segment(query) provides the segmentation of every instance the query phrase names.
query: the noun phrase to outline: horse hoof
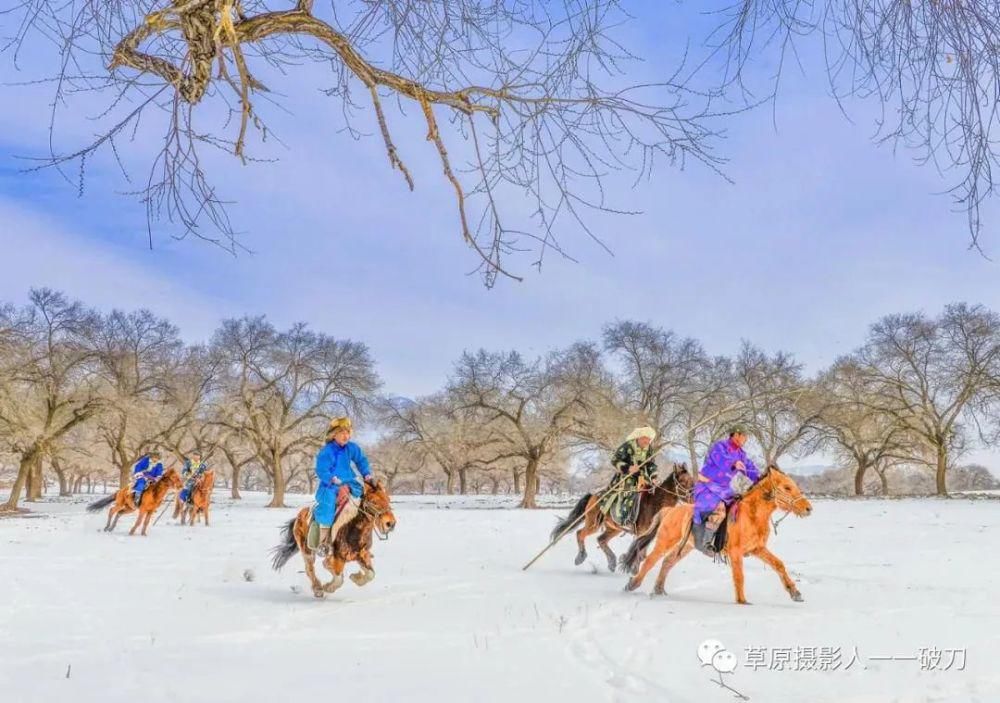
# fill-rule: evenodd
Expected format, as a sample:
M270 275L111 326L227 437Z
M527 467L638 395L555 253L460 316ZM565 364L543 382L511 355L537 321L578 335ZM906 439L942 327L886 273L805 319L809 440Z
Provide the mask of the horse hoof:
M634 576L638 574L640 566L638 563L629 569L629 573Z
M634 591L640 584L634 579L630 579L626 584L624 590L628 592Z
M791 593L791 597L794 602L804 602L804 599L799 591L795 591Z
M618 560L609 558L608 561L608 569L613 573L616 571L617 567L617 561Z
M314 595L317 599L321 599L325 598L326 594L325 590L322 588L314 588L313 591Z
M584 550L578 553L575 559L574 564L578 566L582 564L586 560L587 554Z
M664 589L659 587L653 589L653 591L651 595L654 597L666 596L667 595Z

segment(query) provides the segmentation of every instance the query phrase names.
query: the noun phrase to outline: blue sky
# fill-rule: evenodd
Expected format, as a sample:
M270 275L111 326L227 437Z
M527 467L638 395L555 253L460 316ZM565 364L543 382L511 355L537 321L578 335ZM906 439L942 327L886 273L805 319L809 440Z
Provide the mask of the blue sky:
M363 340L371 346L388 389L399 394L422 394L439 388L455 359L466 347L516 348L530 354L598 335L603 324L620 317L646 320L701 339L712 353L731 353L746 338L767 349L792 351L813 371L862 342L868 324L885 313L908 310L936 311L949 301L966 300L1000 308L999 264L969 250L965 219L941 193L950 183L930 169L915 166L909 153L873 146L873 105L849 104L850 122L830 99L822 71L807 65L805 75L790 71L778 105L727 119L727 137L717 144L732 184L694 163L682 171L663 166L632 191L619 186L625 205L643 214L616 219L601 230L611 256L582 235L564 242L579 263L550 256L539 274L528 256L511 262L526 280L486 290L470 271L477 262L459 238L452 196L415 115L394 117L399 142L418 182L413 194L388 166L380 140L337 133L336 106L317 92L322 74L305 68L283 85L293 115L276 118L283 142L278 163L243 167L234 159L212 159L216 177L240 204L238 219L253 254L235 257L195 239L176 241L160 232L149 250L141 204L115 194L130 188L106 161L92 165L82 200L75 185L50 172L24 174L19 156L45 155L49 96L43 88L0 88L7 106L0 114L0 236L5 257L0 272L0 299L22 301L29 286L50 285L103 308L145 306L174 320L190 340L204 340L223 317L263 313L282 326L301 319L331 334ZM672 4L636 5L637 21L625 31L646 63L635 69L644 75L668 69L693 16ZM60 144L68 148L84 142L94 129L83 110L62 114ZM1000 209L993 202L984 210L986 254L1000 252ZM20 81L30 76L0 62L0 82ZM774 68L762 63L754 76L764 82ZM371 131L370 114L358 118Z

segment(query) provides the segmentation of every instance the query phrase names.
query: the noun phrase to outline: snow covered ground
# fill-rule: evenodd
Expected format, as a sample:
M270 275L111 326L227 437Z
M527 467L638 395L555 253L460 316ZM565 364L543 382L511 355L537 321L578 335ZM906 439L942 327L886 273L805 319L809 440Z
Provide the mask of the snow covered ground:
M278 527L294 510L264 510L262 495L241 502L219 499L212 528L181 528L165 517L145 539L127 537L127 520L113 536L99 532L104 516L86 514L80 501L35 505L43 517L0 519L0 700L15 702L236 702L304 700L433 701L659 701L700 703L737 700L734 693L715 684L720 680L758 702L1000 701L997 634L1000 623L1000 502L986 500L816 501L812 518L785 521L771 544L799 582L806 603L792 603L774 575L753 559L747 563L747 592L753 606L734 605L729 570L695 553L672 572L666 599L622 591L624 576L608 573L594 544L589 562L574 568L572 539L561 543L525 574L520 568L544 543L557 511L493 510L494 499L398 498L398 528L388 542L376 544L376 580L362 589L350 582L323 602L311 597L297 555L281 574L270 571L266 551L278 541ZM737 657L736 673L721 675L698 660L699 644L716 639Z

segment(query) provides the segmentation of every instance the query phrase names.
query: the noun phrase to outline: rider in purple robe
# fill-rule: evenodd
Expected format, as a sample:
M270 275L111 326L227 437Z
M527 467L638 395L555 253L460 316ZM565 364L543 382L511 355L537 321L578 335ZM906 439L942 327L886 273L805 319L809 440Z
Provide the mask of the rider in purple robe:
M697 525L705 524L703 547L712 550L716 534L726 513L726 507L742 494L760 478L760 472L742 448L748 437L744 426L738 425L731 428L728 438L715 442L707 455L694 489L694 520Z

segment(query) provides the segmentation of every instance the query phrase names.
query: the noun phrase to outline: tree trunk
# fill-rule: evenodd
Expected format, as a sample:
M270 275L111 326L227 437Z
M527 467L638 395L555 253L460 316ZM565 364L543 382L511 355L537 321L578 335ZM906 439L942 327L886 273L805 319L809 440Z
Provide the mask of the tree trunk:
M66 472L62 469L61 465L57 458L52 458L51 463L52 469L57 475L59 487L59 496L67 496L72 495L71 482L67 480Z
M492 495L497 495L499 491L499 479L495 477L491 477L491 491Z
M467 469L463 467L458 470L460 491L460 494L465 495L467 494L468 486L467 473Z
M30 466L26 494L26 500L29 502L35 502L41 499L43 491L42 464L42 454L39 452Z
M28 481L29 475L38 453L37 448L32 447L20 458L18 473L13 485L8 499L4 505L0 507L0 511L16 511L18 508L18 503Z
M517 494L521 493L521 485L520 480L521 476L520 472L516 469L512 470L513 480L513 493Z
M687 439L687 447L689 455L689 464L688 468L692 475L696 475L699 469L698 460L694 435L693 433L689 433Z
M274 451L272 455L272 501L265 507L280 508L288 507L284 504L285 486L283 475L280 452Z
M854 480L854 492L856 496L860 496L864 495L864 481L865 475L869 467L867 463L859 460L857 464Z
M231 494L231 498L235 500L240 500L241 498L239 486L240 472L241 474L242 467L233 464L232 469Z
M937 445L936 485L937 494L941 496L948 495L946 483L946 475L948 460L947 450L943 443Z
M525 472L524 491L520 507L527 509L534 509L538 507L535 498L538 492L539 486L539 478L537 472L539 461L536 459L529 459Z
M426 479L420 479L419 488L419 493L422 495L426 493Z
M889 490L887 476L887 470L876 470L881 482L882 496L889 496Z
M454 494L455 472L453 471L446 471L446 483L445 490L448 495Z

